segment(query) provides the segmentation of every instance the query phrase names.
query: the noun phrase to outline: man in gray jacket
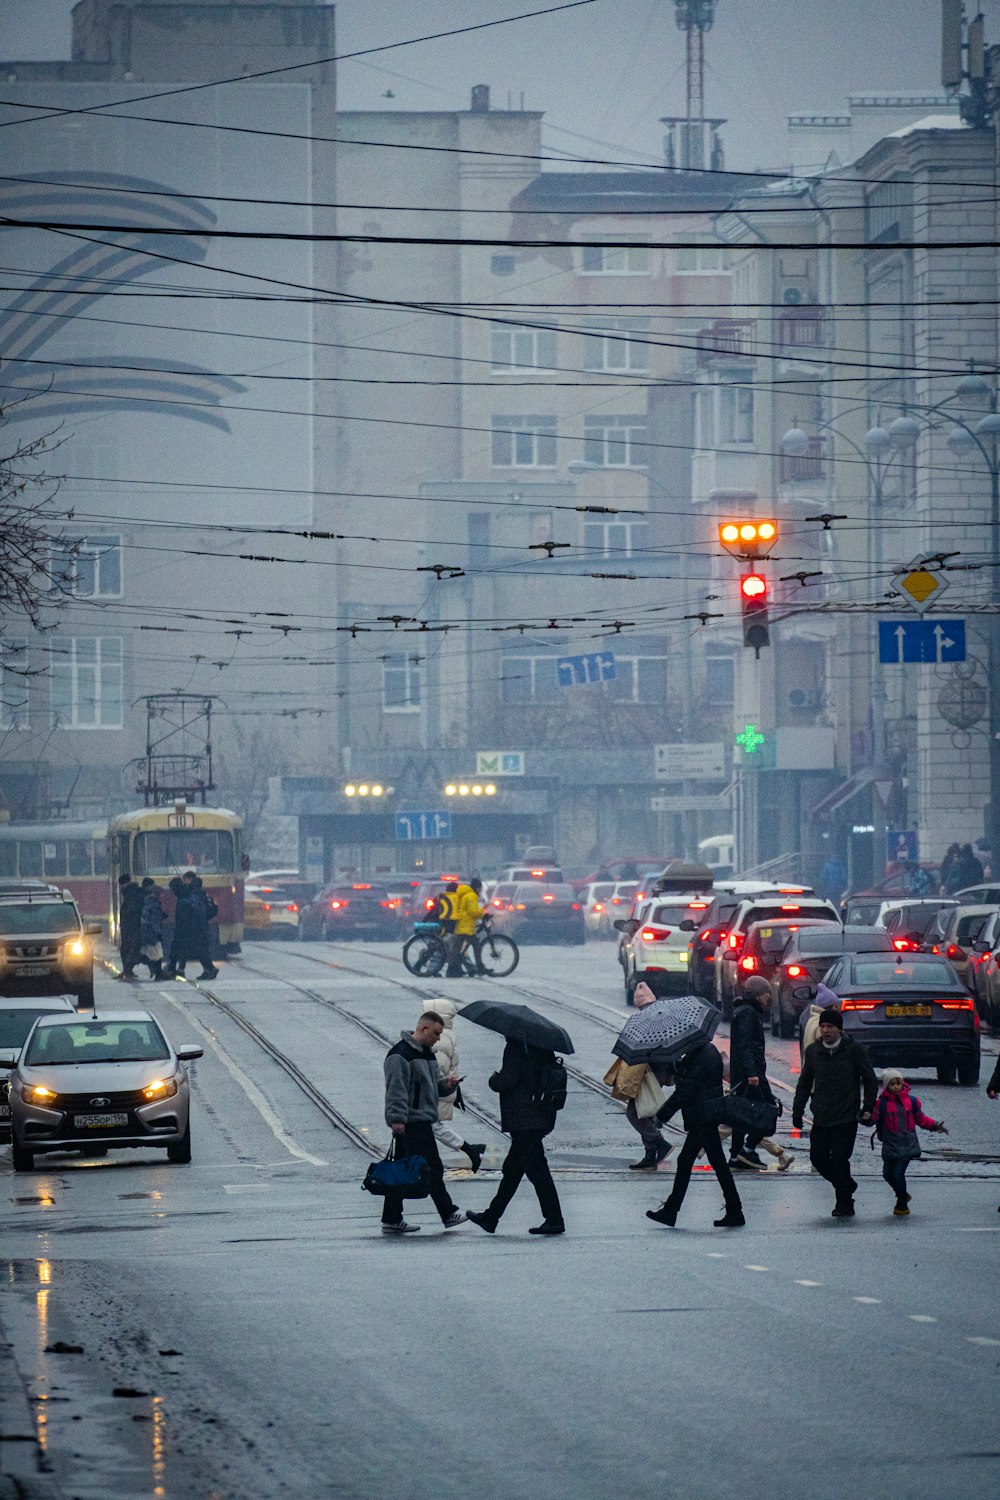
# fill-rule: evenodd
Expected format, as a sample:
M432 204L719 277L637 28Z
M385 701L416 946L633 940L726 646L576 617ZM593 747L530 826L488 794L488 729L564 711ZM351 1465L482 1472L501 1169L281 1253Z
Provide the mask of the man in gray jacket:
M465 1222L467 1215L453 1204L444 1182L444 1172L433 1129L439 1115L439 1099L455 1093L459 1080L455 1076L442 1079L433 1047L440 1038L443 1027L442 1017L431 1012L422 1014L412 1033L405 1032L385 1058L385 1119L395 1137L397 1156L421 1156L426 1160L430 1174L430 1195L447 1230ZM403 1217L403 1198L396 1194L385 1194L381 1232L386 1235L402 1235L419 1231L419 1226L407 1224Z

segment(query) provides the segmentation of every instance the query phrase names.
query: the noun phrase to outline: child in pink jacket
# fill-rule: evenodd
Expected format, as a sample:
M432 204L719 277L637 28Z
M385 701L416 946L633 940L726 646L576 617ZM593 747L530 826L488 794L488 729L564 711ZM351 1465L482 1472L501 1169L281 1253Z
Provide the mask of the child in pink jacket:
M883 1176L896 1195L895 1216L908 1216L910 1196L906 1188L906 1171L911 1161L919 1158L921 1154L916 1127L947 1134L944 1123L935 1121L923 1113L920 1100L912 1094L899 1069L887 1068L882 1071L882 1090L875 1104L872 1117L876 1133L882 1144Z

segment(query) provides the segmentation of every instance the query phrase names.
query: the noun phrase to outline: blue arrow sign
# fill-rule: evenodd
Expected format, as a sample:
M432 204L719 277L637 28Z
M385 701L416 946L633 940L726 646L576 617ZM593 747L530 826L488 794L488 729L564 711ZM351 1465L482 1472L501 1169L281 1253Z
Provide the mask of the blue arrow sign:
M558 683L565 687L615 679L616 674L615 656L609 650L557 658Z
M935 664L966 661L965 620L941 620L933 618L899 620L884 620L879 622L879 662L885 664Z
M419 841L439 839L450 839L452 835L452 820L450 811L429 810L400 812L395 813L395 840L400 841Z

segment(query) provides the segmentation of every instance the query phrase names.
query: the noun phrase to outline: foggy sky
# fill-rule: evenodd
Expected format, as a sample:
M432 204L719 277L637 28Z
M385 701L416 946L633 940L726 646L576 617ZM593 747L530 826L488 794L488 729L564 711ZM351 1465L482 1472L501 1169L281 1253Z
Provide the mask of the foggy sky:
M659 115L684 111L684 51L671 0L597 0L594 5L547 19L525 21L491 32L410 47L339 67L340 105L347 109L467 108L470 84L490 83L495 107L518 106L522 89L527 107L546 111L546 147L586 156L661 158L662 138ZM715 28L708 38L707 112L729 118L725 136L729 164L736 167L778 166L787 158L783 120L788 113L843 111L849 92L937 91L939 84L939 0L719 0ZM547 0L338 0L338 53L542 7ZM71 0L0 0L0 55L7 59L69 57ZM1000 0L983 0L988 40L1000 43Z

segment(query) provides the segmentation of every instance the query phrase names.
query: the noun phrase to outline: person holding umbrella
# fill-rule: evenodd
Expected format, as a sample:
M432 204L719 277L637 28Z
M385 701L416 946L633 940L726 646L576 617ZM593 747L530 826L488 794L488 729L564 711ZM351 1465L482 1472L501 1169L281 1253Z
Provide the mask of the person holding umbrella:
M491 1203L482 1213L467 1212L467 1219L492 1235L525 1175L534 1187L544 1221L528 1230L531 1235L556 1236L565 1233L563 1213L542 1142L555 1126L556 1114L565 1101L565 1071L555 1054L555 1048L572 1053L573 1044L565 1031L527 1007L482 1001L465 1006L460 1015L507 1037L501 1068L489 1078L489 1086L500 1095L501 1127L511 1136L511 1145L503 1165L500 1183Z

